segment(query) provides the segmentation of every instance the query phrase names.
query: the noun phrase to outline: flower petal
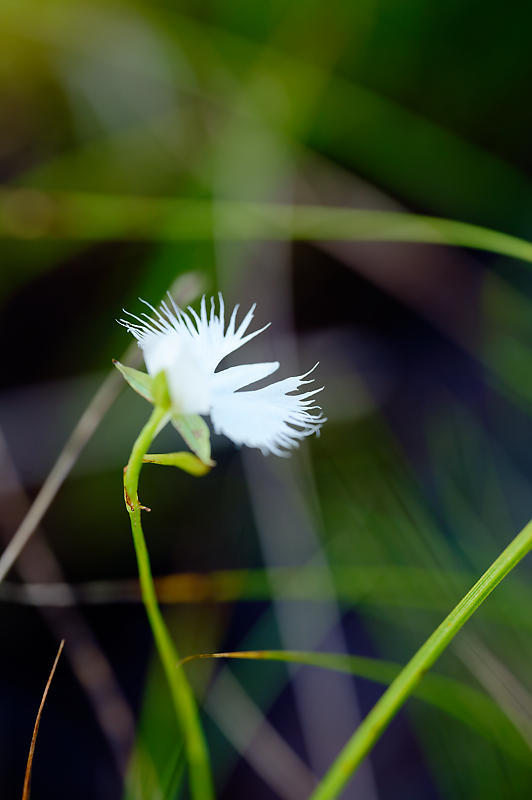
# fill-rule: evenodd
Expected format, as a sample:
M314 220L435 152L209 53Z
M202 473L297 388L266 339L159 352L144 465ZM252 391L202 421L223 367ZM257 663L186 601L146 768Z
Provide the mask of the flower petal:
M215 397L236 391L269 376L279 368L279 362L269 362L246 365L234 366L216 373L212 377L212 385L213 397Z
M169 390L173 408L180 414L208 414L211 401L211 382L212 376L196 358L189 348L185 346L178 351L173 361L168 364L165 369Z
M216 433L223 433L236 443L259 448L265 454L287 455L287 450L299 446L299 442L305 437L319 432L320 427L326 420L319 408L310 397L322 390L319 389L297 395L289 394L304 384L311 382L304 380L304 375L276 382L264 388L242 392L220 393L214 399L211 410L211 417Z

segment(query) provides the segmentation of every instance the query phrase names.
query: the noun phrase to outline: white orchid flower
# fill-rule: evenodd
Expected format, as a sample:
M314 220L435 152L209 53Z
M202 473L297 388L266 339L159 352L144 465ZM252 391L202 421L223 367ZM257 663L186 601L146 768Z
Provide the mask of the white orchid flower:
M259 448L264 454L286 455L291 448L297 447L302 439L319 431L326 420L313 398L324 387L295 394L302 386L313 382L308 376L312 370L302 375L281 380L262 388L241 390L275 372L280 367L279 362L248 364L215 371L222 359L264 331L268 326L247 334L255 309L255 303L236 327L238 304L233 310L226 329L223 298L220 292L218 314L215 309L215 300L211 298L209 315L204 296L199 314L189 306L186 312L177 307L171 297L172 309L164 301L159 310L146 303L153 313L139 316L125 312L130 319L119 320L136 339L142 351L149 375L154 378L164 371L173 411L179 415L210 415L215 432L224 434L236 444Z

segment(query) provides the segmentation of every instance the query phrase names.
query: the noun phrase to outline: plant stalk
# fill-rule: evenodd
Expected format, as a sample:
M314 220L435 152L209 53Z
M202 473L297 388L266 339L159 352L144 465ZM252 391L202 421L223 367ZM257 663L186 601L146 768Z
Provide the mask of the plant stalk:
M155 407L148 421L141 431L133 446L130 458L124 474L124 490L126 506L129 514L138 567L142 598L153 634L155 642L169 685L176 714L184 735L185 747L189 765L191 797L195 800L213 800L214 794L209 758L196 704L191 688L183 670L177 668L179 656L171 638L158 605L151 569L148 551L141 524L141 507L138 497L138 484L144 456L148 450L160 424L167 413L163 408Z
M390 685L350 739L308 800L330 800L336 798L351 778L360 764L422 678L471 616L501 581L532 549L532 519L498 557L416 653Z

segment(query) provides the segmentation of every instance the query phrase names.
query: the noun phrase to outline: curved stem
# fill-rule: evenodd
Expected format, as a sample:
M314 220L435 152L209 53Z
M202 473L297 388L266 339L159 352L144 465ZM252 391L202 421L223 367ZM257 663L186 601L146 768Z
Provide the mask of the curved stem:
M179 657L171 638L158 605L151 570L149 557L141 523L141 507L138 497L138 484L143 458L167 412L163 409L155 407L150 418L135 441L124 477L125 500L130 519L138 567L142 597L157 648L169 684L173 702L178 719L183 731L190 772L191 797L195 800L211 800L214 796L209 759L194 697L184 671L176 668Z
M380 736L422 678L465 623L499 583L510 571L532 548L532 521L530 521L494 562L416 653L381 697L372 710L360 725L311 796L310 800L331 800L337 797Z

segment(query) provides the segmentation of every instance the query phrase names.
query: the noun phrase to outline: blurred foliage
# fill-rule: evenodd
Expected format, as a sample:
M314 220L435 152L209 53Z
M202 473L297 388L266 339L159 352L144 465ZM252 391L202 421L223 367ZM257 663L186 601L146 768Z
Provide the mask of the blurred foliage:
M531 476L532 194L528 91L532 77L529 44L532 9L525 2L504 13L495 3L376 0L253 4L239 0L170 3L4 0L0 8L0 292L4 349L0 425L21 484L3 476L3 537L10 538L24 513L14 501L22 489L31 500L94 391L130 342L114 320L140 296L156 303L177 278L192 271L207 294L221 288L228 304L258 302L257 325L272 319L271 333L246 347L246 360L280 358L285 375L319 361L327 426L286 463L235 450L221 437L212 438L216 468L201 480L147 464L142 476L141 497L153 509L145 528L164 610L182 654L249 649L330 651L404 663L530 515ZM58 577L35 544L26 549L33 567L31 587L13 573L0 588L3 641L0 794L11 798L21 791L26 750L55 636L65 623L63 578L75 588L77 622L63 632L68 644L43 716L33 771L34 796L145 800L186 798L181 746L134 582L135 566L121 494L121 470L149 406L125 389L105 416L34 538L47 544L63 570ZM345 797L466 798L526 798L532 789L532 709L529 566L524 564L494 593L437 665L443 679L476 692L522 743L521 754L432 707L413 700L396 719ZM301 799L381 692L366 678L278 663L208 663L187 666L202 706L220 798ZM73 652L86 646L85 624L119 688L89 659L84 683ZM136 743L127 766L112 756L132 747L118 709L123 701L137 721ZM182 448L179 434L168 428L157 441L158 453ZM101 699L109 710L105 731L96 710Z

